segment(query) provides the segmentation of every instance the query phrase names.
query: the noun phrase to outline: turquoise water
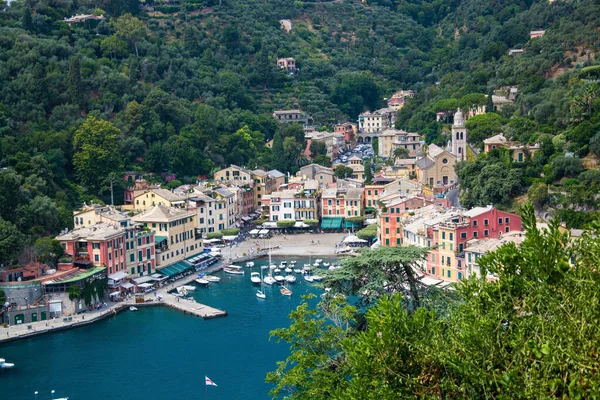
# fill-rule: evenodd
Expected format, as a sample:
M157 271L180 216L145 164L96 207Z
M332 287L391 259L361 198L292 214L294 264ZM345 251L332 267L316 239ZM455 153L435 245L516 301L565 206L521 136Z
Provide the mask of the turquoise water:
M305 282L300 274L296 274L297 283L289 285L294 294L290 297L282 296L277 286L264 285L267 300L258 299L255 295L257 287L250 283L250 271L260 271L259 266L268 262L258 260L254 269L245 268L245 276L232 276L219 272L222 281L206 288L198 287L193 294L197 301L228 311L227 317L210 320L189 316L167 307L144 308L136 312L125 312L89 326L12 343L0 346L0 356L17 365L14 369L0 373L0 391L2 399L36 399L43 400L68 396L70 400L121 399L267 399L270 386L264 382L266 373L275 369L277 361L285 359L288 354L288 345L271 342L268 335L272 329L289 326L288 313L301 302L301 296L309 292L316 293L317 289ZM212 379L219 386L205 388L204 375ZM308 260L297 260L300 266ZM280 260L274 258L273 262L278 264Z

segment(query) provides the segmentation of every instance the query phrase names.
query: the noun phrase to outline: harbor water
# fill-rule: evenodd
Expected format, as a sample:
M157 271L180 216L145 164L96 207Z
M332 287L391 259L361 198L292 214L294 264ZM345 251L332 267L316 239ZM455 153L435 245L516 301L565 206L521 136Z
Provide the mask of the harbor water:
M0 357L16 364L14 369L0 373L0 384L3 399L50 399L68 396L70 400L169 399L266 399L271 386L265 383L266 372L276 369L276 362L285 359L289 352L287 344L269 340L269 332L274 329L289 326L288 313L302 301L301 296L310 293L318 293L318 289L304 281L301 274L295 274L297 282L288 286L293 292L291 297L282 296L277 285L263 285L267 298L263 300L254 296L259 285L251 285L249 272L260 271L260 265L268 264L268 260L255 260L255 268L244 268L245 275L230 275L220 272L213 274L221 278L221 282L198 288L192 294L198 302L227 311L228 317L207 320L187 315L167 307L140 308L137 312L127 311L86 327L46 335L0 346ZM205 387L204 376L214 381L218 386ZM300 269L309 260L296 259ZM273 263L278 264L282 259L273 259Z

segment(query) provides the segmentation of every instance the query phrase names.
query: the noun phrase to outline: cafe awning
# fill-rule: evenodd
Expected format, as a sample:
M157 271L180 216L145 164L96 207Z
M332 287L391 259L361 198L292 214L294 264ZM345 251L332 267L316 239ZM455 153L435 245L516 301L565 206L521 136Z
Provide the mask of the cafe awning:
M157 244L167 240L167 236L155 236L155 243L157 243Z
M123 272L124 271L119 271L108 276L108 279L115 281L118 281L123 279L127 277L127 273Z
M115 291L115 292L110 293L109 297L110 295L110 297L117 296L121 294L119 291Z
M153 286L153 284L149 283L143 283L138 286L139 288L143 288L144 289L149 288Z
M321 223L321 228L324 229L337 229L341 228L342 224L342 218L340 217L323 217Z
M130 283L125 283L120 286L125 289L130 289L134 287L134 285Z

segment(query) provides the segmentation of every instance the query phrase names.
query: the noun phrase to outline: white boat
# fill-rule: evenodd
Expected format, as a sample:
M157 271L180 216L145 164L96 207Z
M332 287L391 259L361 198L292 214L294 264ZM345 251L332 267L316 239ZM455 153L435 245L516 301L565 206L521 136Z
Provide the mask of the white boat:
M250 278L251 282L255 284L260 284L262 281L260 277L260 273L258 272L252 272Z
M293 271L298 274L301 273L302 273L302 269L295 268Z
M276 282L281 282L285 281L285 277L284 277L281 275L275 275L274 278Z
M314 267L319 267L320 265L320 263L319 262L315 262L314 265Z
M309 275L305 275L304 278L305 281L309 282L313 282L313 277Z
M276 283L276 280L271 276L269 275L264 277L263 281L265 284L272 285Z
M209 282L216 283L220 282L220 277L218 277L210 275L205 275L204 278L206 280Z
M276 267L275 265L271 263L271 248L269 244L269 266L270 270L269 271L269 275L268 275L262 279L265 284L272 285L276 283L276 281L272 276L272 270Z
M326 262L324 263L323 264L324 267L329 267L330 265L331 264Z
M261 274L257 277L260 279L260 284L261 286L260 290L257 290L256 295L258 298L262 299L266 299L266 295L264 292L263 286L262 267L260 273ZM258 274L257 272L256 274Z
M228 265L230 266L223 268L224 272L229 274L236 275L244 275L244 271L243 271L242 267L234 265Z
M285 278L286 282L291 283L295 283L296 281L296 277L293 275L286 275Z
M322 276L316 275L312 275L312 277L313 281L317 281L317 282L322 280L323 278Z
M330 270L334 270L338 268L335 266L331 266L327 269Z
M183 296L187 296L188 292L183 286L179 286L181 287L177 287L176 289L178 293L179 294Z
M276 273L280 273L281 271L281 269L279 268L275 268L274 271Z
M207 286L210 282L207 279L203 278L198 278L194 280L196 281L194 282L196 282L201 285Z
M138 309L136 307L132 306L129 307L130 311L137 311Z
M292 291L287 288L288 287L282 286L280 289L281 294L286 296L290 296L292 295Z
M267 265L263 265L262 267L261 265L261 270L269 269L269 266Z
M187 285L183 285L182 287L189 292L192 291L193 291L197 288L195 286Z
M283 270L287 273L291 273L293 271L292 268L288 267Z
M288 262L284 260L284 261L281 262L280 265L284 265L284 267L287 263Z
M292 260L290 263L293 265L297 264L296 263L296 260Z
M304 264L304 268L310 268L310 264Z
M315 263L320 263L324 260L320 259L317 259L316 258Z
M0 358L0 369L10 369L14 367L14 363L6 363L5 360L6 359Z
M246 262L246 267L254 267L254 262L250 261Z

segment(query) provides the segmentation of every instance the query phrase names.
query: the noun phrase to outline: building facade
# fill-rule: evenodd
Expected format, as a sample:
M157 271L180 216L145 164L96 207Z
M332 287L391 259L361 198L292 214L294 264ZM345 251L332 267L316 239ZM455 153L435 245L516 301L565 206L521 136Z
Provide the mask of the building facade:
M137 215L132 218L134 222L142 225L155 233L156 262L157 266L168 265L182 260L203 251L203 246L200 233L197 228L196 215L195 213L184 210L158 205Z

